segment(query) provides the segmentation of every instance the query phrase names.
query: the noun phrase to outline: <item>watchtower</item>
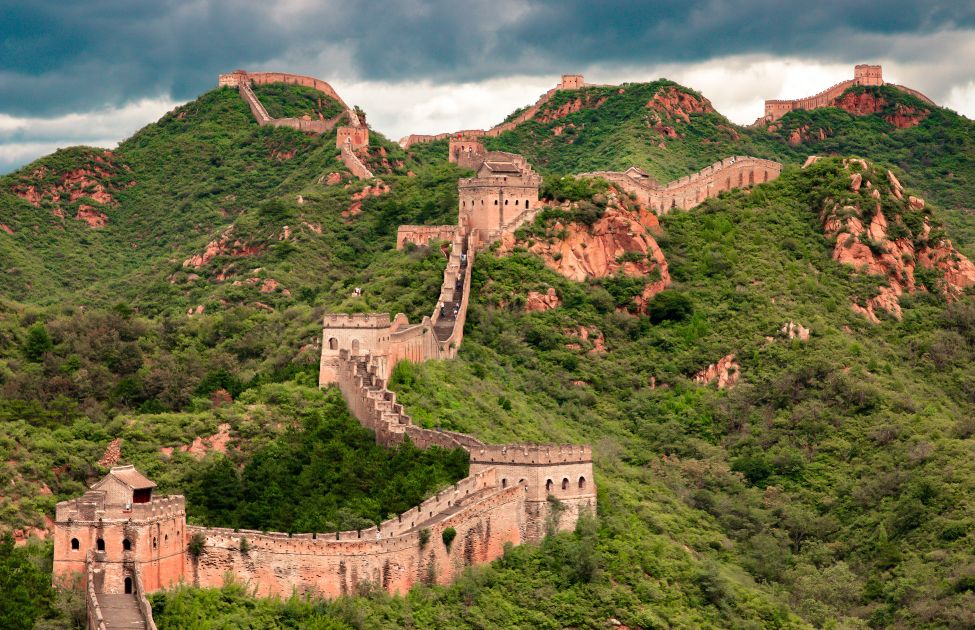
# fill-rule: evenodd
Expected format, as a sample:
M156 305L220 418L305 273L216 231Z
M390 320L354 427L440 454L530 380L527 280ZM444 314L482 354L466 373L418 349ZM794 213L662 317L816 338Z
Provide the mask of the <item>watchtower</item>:
M558 88L563 90L580 89L585 86L584 76L580 74L563 74L559 83Z
M384 355L388 349L392 324L389 313L372 313L370 314L326 314L323 321L323 335L319 385L324 386L338 381L338 369L340 353L347 350L351 356L372 355Z
M365 126L341 126L337 128L337 133L336 148L342 148L348 142L353 150L363 149L369 146L369 129Z
M130 465L113 467L105 477L93 485L81 498L57 503L54 536L53 580L57 583L85 570L87 557L91 553L95 591L99 593L133 593L137 565L145 591L150 592L179 582L184 575L186 518L184 497L178 495L159 497L153 495L155 484Z
M855 66L854 71L854 81L856 85L865 86L880 86L884 85L882 74L882 67L879 65L860 64Z

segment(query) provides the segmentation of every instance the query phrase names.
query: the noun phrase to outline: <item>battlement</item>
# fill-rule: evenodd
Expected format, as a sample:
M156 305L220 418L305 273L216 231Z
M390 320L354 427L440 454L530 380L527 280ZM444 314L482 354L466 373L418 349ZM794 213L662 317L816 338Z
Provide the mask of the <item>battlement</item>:
M560 84L559 82L558 89L564 90L579 89L585 87L585 81L583 75L579 74L562 74Z
M389 328L391 324L390 314L386 313L327 313L323 319L323 326L326 328L359 328L363 329L384 328Z
M530 465L547 465L573 463L592 463L592 450L590 445L559 445L526 443L524 444L486 445L476 448L469 449L472 462L483 463L488 463Z
M833 106L838 98L848 89L853 86L890 86L910 94L929 104L934 105L933 101L916 90L895 84L884 82L881 65L859 64L854 67L854 74L853 79L844 80L812 96L793 100L781 99L771 99L765 101L765 113L763 118L759 119L758 123L769 123L779 119L790 111L799 110L808 110L823 107Z
M112 521L147 521L165 519L185 515L185 498L181 495L174 495L154 497L148 503L137 503L126 506L106 504L106 493L98 490L90 490L80 497L56 503L56 522L73 522L86 523Z

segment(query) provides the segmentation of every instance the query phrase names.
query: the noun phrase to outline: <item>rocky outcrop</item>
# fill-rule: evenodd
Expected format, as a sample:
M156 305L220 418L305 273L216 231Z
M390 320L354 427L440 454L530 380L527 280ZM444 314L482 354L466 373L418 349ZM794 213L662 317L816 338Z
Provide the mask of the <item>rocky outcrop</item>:
M975 265L955 248L940 229L935 229L933 219L926 213L924 199L906 194L903 187L893 172L875 167L861 159L845 159L841 165L849 181L849 192L837 198L828 199L821 215L826 236L834 240L833 260L856 268L860 272L884 278L884 284L878 287L877 294L861 302L854 302L851 308L875 323L879 322L878 314L883 311L899 319L902 315L898 296L919 290L940 291L949 299L954 299L967 288L975 285ZM929 279L919 284L916 275L917 270L934 271L934 286Z
M535 116L535 121L541 123L545 123L560 119L584 109L595 109L600 107L607 99L605 96L594 100L592 93L588 93L583 97L578 97L559 106L546 108Z
M783 325L779 331L789 339L798 339L804 342L809 340L811 331L803 326L792 321L789 321Z
M126 181L129 168L118 161L110 151L94 152L87 156L88 165L58 173L45 166L34 169L29 175L20 177L17 183L10 188L13 193L36 207L47 207L56 219L63 220L68 212L77 204L75 218L86 223L94 229L107 225L108 215L102 210L118 204L113 194L136 183L132 180Z
M216 433L207 437L196 437L191 444L177 447L160 447L160 451L165 457L170 457L176 450L187 453L196 459L202 459L208 452L212 452L226 453L229 442L231 438L230 431L230 424L221 422Z
M648 282L642 293L635 298L635 310L645 313L647 304L652 297L669 286L671 282L666 259L651 233L660 229L657 217L652 213L641 208L631 209L627 197L611 189L606 209L601 217L590 226L581 223L556 221L548 228L548 238L533 240L529 243L518 243L512 234L504 235L498 252L502 254L512 251L516 245L527 245L528 250L542 258L547 266L564 276L577 282L613 276L619 273L632 277L648 277Z
M118 463L121 457L121 438L115 438L109 443L103 456L98 463L99 466L105 468L110 468Z
M732 353L720 359L717 363L711 364L694 375L693 379L695 383L706 385L713 383L717 384L718 389L731 389L740 381L740 366L736 360L735 355Z
M182 266L199 269L218 256L244 257L256 255L263 251L262 247L249 245L241 240L231 240L233 225L224 230L220 237L211 241L202 252L183 261Z
M930 110L898 103L889 109L887 100L882 96L870 91L848 91L834 101L834 105L854 115L860 116L872 114L884 114L883 118L894 127L902 129L916 126L930 114Z
M554 288L549 288L546 293L542 293L534 291L529 291L527 297L524 309L527 312L542 312L556 308L560 305L560 300Z
M664 113L668 118L681 120L687 124L690 120L690 115L697 113L712 113L716 110L707 99L682 90L675 86L659 89L645 107Z

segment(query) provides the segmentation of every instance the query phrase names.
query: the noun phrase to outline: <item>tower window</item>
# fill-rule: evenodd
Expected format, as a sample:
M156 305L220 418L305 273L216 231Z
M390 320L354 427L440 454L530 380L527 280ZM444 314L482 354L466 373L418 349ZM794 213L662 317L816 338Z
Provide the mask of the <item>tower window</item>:
M562 482L562 490L567 490L569 486L569 482L568 478L564 478Z
M74 550L79 550L80 548L80 544L78 539L76 538L72 538L71 541L71 549Z
M98 538L96 542L96 547L97 551L105 551L105 543L103 539L102 538Z
M130 551L131 549L131 543L129 539L125 537L122 542L123 550L126 551Z

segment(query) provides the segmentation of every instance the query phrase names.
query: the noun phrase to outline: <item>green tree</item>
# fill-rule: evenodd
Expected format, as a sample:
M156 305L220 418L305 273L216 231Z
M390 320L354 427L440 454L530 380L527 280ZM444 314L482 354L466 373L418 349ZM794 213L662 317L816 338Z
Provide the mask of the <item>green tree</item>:
M25 549L15 547L12 535L8 532L0 541L0 600L0 628L13 630L32 628L37 619L54 615L55 593L50 581L50 576L35 565Z
M27 358L32 361L40 361L44 354L53 348L53 343L47 330L43 323L37 322L28 329L26 339L24 345L24 353Z

